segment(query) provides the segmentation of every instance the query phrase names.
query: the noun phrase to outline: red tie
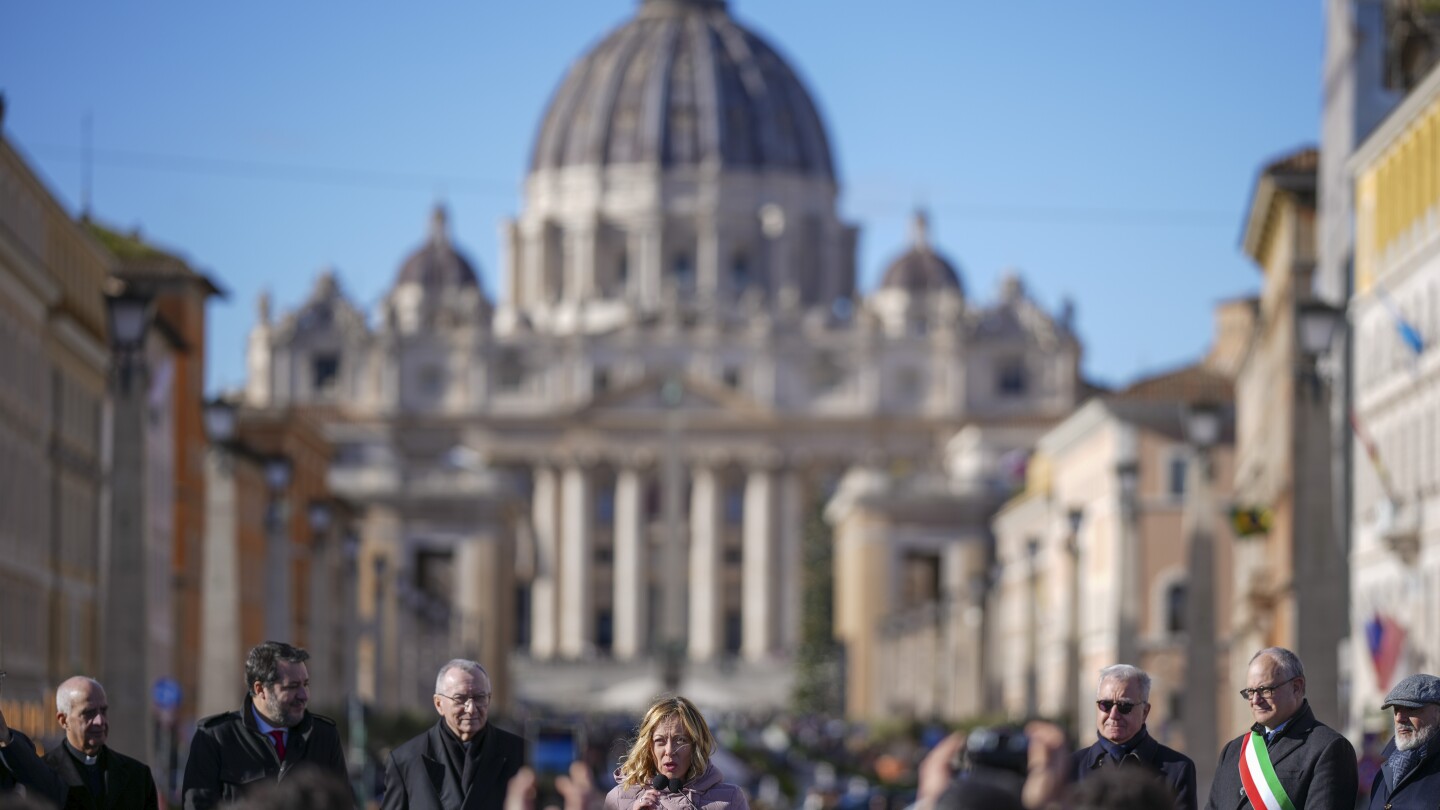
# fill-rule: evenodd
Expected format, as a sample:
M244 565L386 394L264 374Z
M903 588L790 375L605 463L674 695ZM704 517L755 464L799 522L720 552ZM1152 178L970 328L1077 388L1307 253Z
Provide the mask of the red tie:
M286 749L284 738L284 730L272 730L267 733L273 738L278 757L281 762L285 761Z

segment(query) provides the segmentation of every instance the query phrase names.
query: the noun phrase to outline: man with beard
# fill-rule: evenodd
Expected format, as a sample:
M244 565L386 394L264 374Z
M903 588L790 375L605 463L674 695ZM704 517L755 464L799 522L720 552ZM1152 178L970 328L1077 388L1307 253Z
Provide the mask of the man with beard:
M1176 810L1196 810L1197 803L1195 766L1190 758L1161 744L1149 735L1146 725L1151 706L1148 702L1152 680L1146 672L1134 666L1119 664L1101 670L1096 696L1098 742L1072 755L1072 776L1077 783L1111 768L1139 766L1157 775L1168 788Z
M1354 810L1358 791L1357 757L1349 740L1317 720L1305 697L1305 678L1302 661L1289 649L1271 646L1254 654L1247 669L1247 685L1240 693L1256 722L1249 731L1225 745L1211 788L1207 808L1211 810L1234 810L1247 805L1260 810L1290 807L1308 810Z
M239 799L251 787L284 780L288 774L304 768L318 768L344 781L349 776L338 731L333 720L307 711L309 680L307 666L308 652L282 642L266 641L250 650L246 663L247 692L240 710L201 719L192 741L183 781L183 805L186 810L204 810Z
M1372 786L1369 807L1373 810L1404 810L1408 808L1434 808L1440 792L1440 740L1436 739L1440 723L1440 678L1426 674L1416 674L1403 679L1388 694L1381 709L1394 709L1395 751L1383 765Z
M492 685L484 668L475 661L456 659L445 664L438 672L433 702L440 719L435 726L394 749L387 762L382 810L503 810L508 783L524 763L524 743L521 737L487 724Z
M62 683L56 691L56 717L65 734L61 745L47 752L44 760L70 788L64 810L159 810L157 789L150 767L139 761L108 748L108 700L104 689L96 680L77 675Z

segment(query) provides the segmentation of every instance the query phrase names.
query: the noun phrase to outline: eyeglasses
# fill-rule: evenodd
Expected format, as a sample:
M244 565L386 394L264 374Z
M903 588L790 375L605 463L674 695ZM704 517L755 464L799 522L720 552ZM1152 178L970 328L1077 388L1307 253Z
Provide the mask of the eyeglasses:
M1241 689L1239 693L1242 698L1248 702L1257 696L1267 700L1272 698L1277 689L1288 684L1298 678L1291 678L1291 679L1273 684L1272 685Z
M1117 709L1121 715L1129 715L1134 708L1144 703L1137 703L1107 700L1097 700L1096 705L1104 714L1109 714L1112 709Z
M472 703L476 707L488 705L491 699L491 693L480 693L472 695L444 695L437 692L437 695L444 697L451 701L457 707L464 707Z

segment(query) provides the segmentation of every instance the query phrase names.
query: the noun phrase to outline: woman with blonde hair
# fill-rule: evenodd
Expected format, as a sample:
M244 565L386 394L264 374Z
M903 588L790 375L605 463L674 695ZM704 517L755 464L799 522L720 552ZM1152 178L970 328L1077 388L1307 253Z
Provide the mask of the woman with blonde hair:
M710 760L716 749L716 743L705 720L693 703L681 696L660 698L649 708L639 726L633 745L615 773L616 786L606 797L605 810L749 810L747 797L738 786L724 782L722 774Z

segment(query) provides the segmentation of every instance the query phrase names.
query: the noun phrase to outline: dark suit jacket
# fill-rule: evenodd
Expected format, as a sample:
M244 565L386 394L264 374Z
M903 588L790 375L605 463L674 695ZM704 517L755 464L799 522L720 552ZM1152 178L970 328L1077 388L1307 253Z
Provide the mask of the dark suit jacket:
M393 750L386 764L385 790L381 805L382 810L502 810L508 782L525 762L523 738L492 725L488 727L479 757L474 781L467 792L459 783L459 777L447 766L447 756L441 735L447 733L442 727L443 718L433 727Z
M307 712L297 725L288 730L285 761L281 762L271 739L260 732L254 717L252 700L247 695L240 710L210 717L200 721L192 740L183 780L182 795L184 810L204 810L237 800L255 785L283 781L287 774L308 767L320 769L343 781L349 777L338 729L333 720Z
M1430 810L1440 806L1440 747L1432 740L1431 748L1425 760L1400 783L1392 793L1389 787L1392 768L1388 759L1377 775L1371 789L1369 808L1376 810L1391 808L1395 810L1410 810L1415 807Z
M1278 779L1297 810L1353 810L1358 792L1357 756L1347 739L1315 719L1307 700L1277 738L1271 741L1268 751ZM1243 792L1239 769L1242 736L1224 746L1212 786L1206 810L1234 810L1250 805Z
M103 803L96 803L88 788L80 764L62 743L46 753L44 760L69 787L69 795L64 806L65 810L158 810L157 790L150 767L141 762L107 748L105 752L105 797Z
M17 785L24 786L29 796L46 798L60 808L65 805L67 793L66 786L55 772L47 766L35 752L35 746L27 736L11 728L11 740L7 747L0 750L0 795L14 792Z
M1132 762L1145 766L1156 772L1168 786L1175 797L1175 807L1179 810L1197 810L1196 770L1193 761L1188 757L1161 744L1148 734L1148 730L1143 728L1140 732L1143 738L1121 764L1127 766ZM1092 746L1075 752L1072 756L1072 776L1076 782L1082 781L1102 768L1115 766L1103 744L1097 740Z

